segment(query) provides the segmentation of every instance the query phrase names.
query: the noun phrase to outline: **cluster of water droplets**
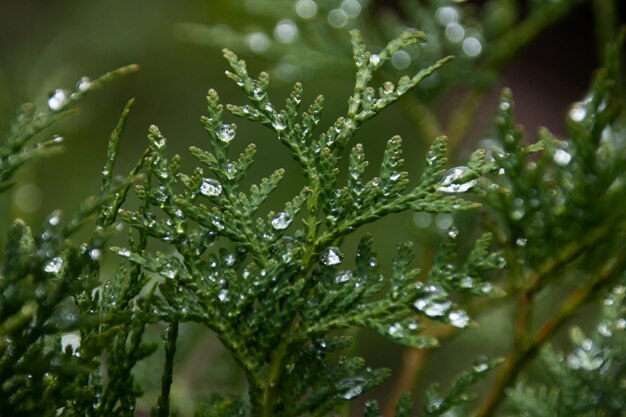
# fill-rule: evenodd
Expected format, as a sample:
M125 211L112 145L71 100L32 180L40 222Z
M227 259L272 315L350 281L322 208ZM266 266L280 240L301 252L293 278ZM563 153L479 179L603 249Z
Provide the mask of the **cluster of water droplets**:
M70 99L76 95L64 89L55 89L49 96L47 103L49 108L53 111L58 111L62 110L66 107ZM89 77L83 76L78 81L76 85L76 92L80 93L89 90L92 86L92 81Z
M430 317L444 317L449 313L453 306L444 288L437 284L434 284L423 287L421 291L422 295L416 299L413 305L418 310Z
M575 369L583 369L589 371L600 368L604 363L604 358L601 350L596 343L595 343L590 339L584 339L580 344L578 348L567 356L567 363L570 368Z
M448 313L448 317L449 323L455 327L461 328L465 328L469 325L470 321L470 317L465 311L461 310L454 310Z
M348 282L353 278L353 274L352 271L348 270L343 270L338 272L335 276L335 282L339 284L347 283Z
M48 273L52 273L55 274L59 273L63 266L64 262L63 258L61 257L54 257L54 258L50 260L44 265L43 270Z
M67 103L69 95L67 91L63 89L56 89L50 96L48 100L48 107L53 111L59 111L63 109Z

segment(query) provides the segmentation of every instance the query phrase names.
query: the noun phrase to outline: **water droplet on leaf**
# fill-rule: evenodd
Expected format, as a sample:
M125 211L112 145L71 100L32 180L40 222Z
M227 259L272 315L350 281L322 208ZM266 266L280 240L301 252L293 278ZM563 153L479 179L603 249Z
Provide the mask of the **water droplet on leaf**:
M469 173L469 168L462 166L458 167L455 167L445 172L441 181L440 186L438 189L439 191L449 193L462 193L467 191L474 187L477 183L476 179L469 180L462 183L457 183L457 181L465 175Z
M395 85L390 81L385 81L383 84L383 94L390 94L394 91L395 87Z
M65 105L67 101L68 96L66 91L62 89L56 89L51 95L48 100L48 107L53 111L58 111L62 109Z
M271 221L271 224L274 229L279 230L283 230L285 229L291 224L292 220L291 216L286 212L281 212L277 214L276 214Z
M562 167L567 166L570 162L572 158L570 154L566 151L562 149L558 149L554 152L553 157L553 159L556 164Z
M350 281L352 278L352 272L349 270L343 270L338 273L335 277L335 282L338 283L344 283Z
M229 291L226 289L222 289L218 292L217 297L221 302L225 302L229 301Z
M354 398L361 394L365 389L367 385L366 379L359 377L352 378L347 378L342 380L337 383L337 388L339 397L346 400L349 400Z
M450 324L456 327L460 328L464 328L468 326L470 319L468 315L465 311L459 310L454 310L448 314L448 318L450 322Z
M587 112L586 108L584 104L580 102L574 104L571 108L569 112L569 116L573 122L580 122L584 120L587 114Z
M235 136L235 130L232 125L226 124L221 124L216 133L217 136L220 141L227 143L233 140Z
M63 265L63 258L59 257L56 257L51 260L45 264L43 270L48 273L58 273L61 269Z
M88 77L84 76L79 79L79 80L76 85L77 90L82 92L83 91L88 91L91 86L91 79Z
M206 196L217 196L222 193L222 188L221 184L217 180L209 178L205 178L202 183L200 189L200 193Z
M340 264L342 260L342 254L339 248L334 246L330 246L332 247L328 247L322 255L322 263L327 266L332 266Z

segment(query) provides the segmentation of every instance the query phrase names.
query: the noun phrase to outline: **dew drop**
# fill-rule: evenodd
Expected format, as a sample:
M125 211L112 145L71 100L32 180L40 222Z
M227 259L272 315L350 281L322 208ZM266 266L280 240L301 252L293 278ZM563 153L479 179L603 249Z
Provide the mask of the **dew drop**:
M127 248L120 248L117 252L118 255L124 257L130 257L131 255L131 251Z
M322 263L327 266L332 266L340 264L342 260L342 255L340 249L334 246L330 246L332 247L328 247L322 255Z
M48 107L53 111L58 111L62 109L66 104L68 97L67 92L62 89L56 89L50 96L48 100Z
M258 101L262 100L266 97L266 93L262 88L258 87L255 87L253 91L253 98ZM250 108L246 105L243 109L244 113L248 113L250 112Z
M383 91L381 91L385 94L390 94L394 91L395 87L395 85L390 81L385 81L383 84Z
M336 388L337 388L339 397L346 400L349 400L354 398L361 394L365 389L367 385L367 381L363 378L359 377L352 378L347 378L342 380L338 382Z
M271 224L274 229L279 230L283 230L287 228L291 224L292 220L291 216L286 212L281 212L277 214L276 214L271 221Z
M285 121L285 117L281 114L277 114L272 123L272 125L276 131L280 132L286 129Z
M224 169L224 171L228 179L232 179L236 176L237 172L237 166L234 162L231 162L227 163Z
M456 327L461 328L466 328L471 320L468 315L465 311L459 310L454 310L448 314L448 318L450 322L450 324Z
M221 302L225 302L229 301L229 291L226 289L222 289L218 292L217 297Z
M474 287L475 285L475 280L473 277L469 276L464 276L460 281L460 286L463 288L470 289Z
M441 286L437 285L430 285L424 289L425 294L414 302L414 307L418 310L423 312L430 317L441 317L446 315L452 306L452 302L447 299L447 294Z
M229 253L224 259L225 264L230 267L234 265L236 260L236 258L233 253Z
M102 255L102 250L98 248L94 248L89 251L89 256L92 260L97 261L101 259Z
M63 265L63 259L60 257L56 257L51 260L45 264L43 270L48 273L58 273L61 269Z
M397 322L396 322L388 328L387 332L390 337L395 338L403 338L404 336L404 329L401 323Z
M90 89L92 80L89 77L83 76L78 81L76 85L77 90L82 92Z
M170 263L165 263L159 271L160 274L166 278L170 279L174 279L177 275L177 271L175 267Z
M379 64L381 60L379 55L375 54L372 54L369 59L369 62L373 65L377 65Z
M217 136L220 141L227 143L233 140L235 136L235 130L232 125L226 124L221 124L216 133Z
M65 352L68 347L71 349L72 353L76 352L79 348L81 344L81 339L79 334L73 333L66 333L61 338L61 349Z
M583 369L589 371L595 370L603 366L604 360L598 347L593 344L590 346L582 346L576 350L567 357L567 363L570 368L575 369Z
M48 219L48 223L52 226L56 226L60 223L61 215L59 211L56 211L52 213Z
M522 247L526 246L527 242L527 239L522 237L518 237L515 242L516 246L521 247Z
M584 120L587 114L587 111L583 103L580 102L576 102L571 108L569 112L569 116L572 121L576 122L580 122Z
M473 369L475 372L480 373L484 372L488 370L489 366L487 362L483 360L481 360L474 364Z
M463 183L457 183L455 182L465 175L470 171L469 168L462 166L458 167L455 167L445 172L442 179L440 187L438 189L439 191L449 193L461 193L466 192L472 188L477 184L477 180L475 179L470 180Z
M338 273L335 277L335 282L338 283L344 283L350 281L352 278L352 272L349 270L343 270Z
M553 159L556 164L562 167L567 166L570 162L572 158L570 154L566 151L562 149L558 149L554 152L553 157Z
M217 180L209 178L205 178L202 183L200 189L200 193L206 196L217 196L222 193L222 188L221 184Z

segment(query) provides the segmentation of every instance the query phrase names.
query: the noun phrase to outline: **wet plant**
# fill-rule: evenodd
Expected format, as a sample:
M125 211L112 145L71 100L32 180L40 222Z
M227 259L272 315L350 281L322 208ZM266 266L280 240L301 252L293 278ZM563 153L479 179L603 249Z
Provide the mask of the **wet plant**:
M355 329L367 329L395 343L420 352L436 348L450 336L477 326L477 317L510 300L516 304L514 344L503 359L481 357L445 389L431 384L415 406L409 395L400 395L388 415L408 416L419 410L419 416L494 415L505 401L527 415L581 415L590 408L618 413L623 407L624 272L626 265L624 241L625 212L614 209L626 204L626 148L620 101L619 39L609 50L605 68L597 74L588 96L571 108L565 139L542 130L537 141L527 142L514 120L512 93L504 91L494 122L495 146L475 151L462 166L449 167L446 136L434 137L417 178L408 177L400 137L389 135L380 165L372 170L364 154L368 144L356 142L364 124L438 72L453 59L445 56L415 73L380 82L373 76L400 51L427 42L425 33L408 28L375 54L368 50L358 30L350 32L356 81L345 114L322 126L323 96L303 104L303 86L296 82L284 104L271 99L269 73L251 76L245 62L228 49L223 52L230 69L225 73L244 93L246 105L222 104L216 90L208 91L206 115L200 119L209 139L204 145L190 148L188 156L168 155L168 141L157 125L148 128L148 146L131 172L120 178L113 175L121 135L134 102L129 101L109 139L101 189L66 221L55 211L36 234L21 220L16 220L8 236L0 270L0 410L14 416L134 416L142 390L135 376L136 364L158 349L145 338L149 326L163 326L161 388L151 415L162 417L177 414L171 397L181 325L194 322L217 337L246 378L245 393L212 392L194 413L198 416L332 416L391 376L388 370L372 368L352 350ZM3 189L10 189L14 172L25 162L58 146L59 138L31 144L39 132L67 115L84 94L135 67L126 67L93 81L82 78L74 91L54 90L40 114L27 104L20 112L0 151L0 178ZM367 225L395 213L455 214L464 211L478 212L480 231L477 235L449 225L432 259L415 259L411 242L399 242L390 266L381 265L374 250L375 238L363 230ZM279 167L270 175L244 187L257 151L225 117L224 110L269 131L289 152L300 172L289 172ZM545 347L557 330L600 294L607 299L592 339L574 329L575 351L565 356ZM512 390L526 366L541 351L555 382L549 387L525 381ZM305 185L276 211L265 208L282 180L303 177ZM556 301L546 319L532 321L539 294L553 295ZM118 256L114 276L103 275L99 260L108 248ZM109 248L107 241L118 232L119 221L130 226L127 245ZM380 416L379 404L370 399L365 404L364 416ZM77 243L73 233L88 226L94 229L90 239ZM481 382L491 386L477 403L473 388ZM198 166L189 173L181 168L182 158L193 158ZM248 143L238 156L230 147L239 140ZM355 252L346 248L349 239L359 240ZM495 381L483 381L495 367Z

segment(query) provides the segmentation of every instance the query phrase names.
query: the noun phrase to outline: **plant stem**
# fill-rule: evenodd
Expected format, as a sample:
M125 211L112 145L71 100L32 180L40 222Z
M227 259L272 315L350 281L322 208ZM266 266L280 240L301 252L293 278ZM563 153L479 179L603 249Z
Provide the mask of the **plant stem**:
M167 330L167 338L165 348L165 360L164 369L161 381L161 391L158 403L156 417L168 417L170 413L170 393L173 376L174 359L176 351L176 345L178 333L179 322L172 322Z
M583 305L588 301L613 278L621 272L626 264L626 255L619 258L614 258L605 263L596 276L585 286L573 292L560 306L558 310L549 317L531 339L527 346L516 346L509 355L504 366L491 390L486 397L475 417L488 417L492 416L503 399L505 391L515 380L528 361L534 357L542 345Z

